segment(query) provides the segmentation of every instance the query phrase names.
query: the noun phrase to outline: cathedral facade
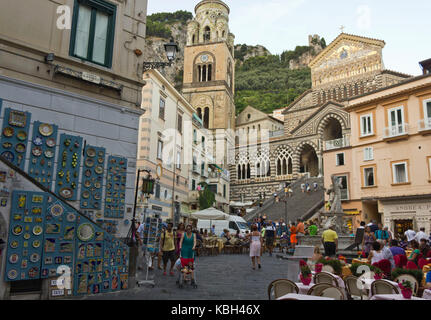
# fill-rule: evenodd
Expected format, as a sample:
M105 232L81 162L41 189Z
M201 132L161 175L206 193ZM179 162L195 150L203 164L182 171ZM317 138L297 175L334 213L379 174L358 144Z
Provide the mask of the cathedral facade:
M336 39L309 63L312 77L312 88L304 93L295 101L284 109L284 131L276 131L265 134L258 132L241 132L235 147L235 163L230 166L231 186L231 201L244 202L255 201L261 198L268 198L283 188L286 183L290 183L304 176L311 177L322 177L325 173L322 156L325 151L349 147L351 127L349 113L344 110L347 101L353 98L400 82L411 76L384 69L382 50L385 45L384 41L342 33ZM258 139L240 138L245 135L253 135Z

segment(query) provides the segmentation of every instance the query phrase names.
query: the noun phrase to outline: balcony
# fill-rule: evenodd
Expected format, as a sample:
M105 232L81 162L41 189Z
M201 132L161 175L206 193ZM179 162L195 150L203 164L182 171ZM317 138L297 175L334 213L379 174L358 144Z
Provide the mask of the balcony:
M325 151L338 149L351 146L350 145L350 137L346 135L341 138L333 140L325 141Z
M275 137L280 137L284 135L284 129L276 131L271 131L269 132L269 136L270 138Z
M407 123L405 123L398 125L384 128L383 133L383 139L386 140L398 140L398 138L404 138L408 135L408 131L409 127Z
M425 119L419 120L418 124L419 132L424 133L431 133L431 118L427 118Z

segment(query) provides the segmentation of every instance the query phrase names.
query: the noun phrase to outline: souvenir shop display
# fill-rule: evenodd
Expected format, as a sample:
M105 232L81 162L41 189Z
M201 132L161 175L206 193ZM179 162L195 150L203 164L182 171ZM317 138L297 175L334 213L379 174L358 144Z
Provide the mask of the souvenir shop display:
M80 208L100 210L102 207L102 201L103 179L105 160L105 148L101 148L87 145L84 151L84 162L82 172L82 178Z
M102 291L105 292L121 290L127 289L128 275L128 267L129 247L118 239L116 239L109 235L105 235L104 252L103 279Z
M33 131L30 156L28 174L40 183L49 189L51 189L53 179L54 161L57 139L58 126L37 121L33 122Z
M112 218L124 218L125 202L126 185L127 173L127 159L119 157L109 156L108 159L108 167L106 184L105 207L105 212L104 210L105 217Z
M102 227L108 234L114 235L117 233L118 227L119 222L115 220L97 219L96 221L98 225Z
M49 278L58 276L57 271L59 266L67 266L73 271L75 250L76 230L76 222L78 213L74 210L60 201L56 201L47 207L45 218L45 232L43 248L42 270L41 277L44 278Z
M104 243L104 230L83 216L78 216L77 219L76 242L75 240L76 246L74 282L74 295L93 294L102 293L102 287Z
M45 212L47 203L47 193L22 191L13 191L10 215L10 227L8 241L6 265L5 277L5 281L13 281L39 279L41 272L40 267L43 253L44 223Z
M155 285L154 280L149 280L148 278L149 272L149 268L152 267L152 258L153 253L157 252L160 244L160 239L162 228L162 219L160 218L146 217L144 220L145 226L143 234L143 246L145 253L147 267L146 276L145 280L137 282L140 285L148 284L154 287Z
M79 172L82 150L82 144L83 138L81 137L62 134L60 138L60 148L58 158L55 193L64 199L73 201L77 200L78 196L77 191L78 193Z
M3 123L0 142L0 154L7 160L21 169L24 170L25 158L31 117L31 113L14 110L10 108L6 108Z

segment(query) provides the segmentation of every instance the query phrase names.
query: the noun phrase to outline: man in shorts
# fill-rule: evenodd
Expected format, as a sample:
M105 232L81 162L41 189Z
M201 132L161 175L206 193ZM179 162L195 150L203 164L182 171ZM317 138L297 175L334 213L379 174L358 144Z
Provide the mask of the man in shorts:
M275 232L276 230L271 220L269 220L265 229L265 239L266 247L269 251L269 256L272 256L273 246L274 248Z
M176 250L175 241L175 236L173 230L173 224L169 223L166 230L161 234L160 245L160 251L162 252L163 266L163 275L166 276L167 274L167 265L169 260L171 262L170 267L170 276L174 276L173 270L176 260L176 256L175 254Z

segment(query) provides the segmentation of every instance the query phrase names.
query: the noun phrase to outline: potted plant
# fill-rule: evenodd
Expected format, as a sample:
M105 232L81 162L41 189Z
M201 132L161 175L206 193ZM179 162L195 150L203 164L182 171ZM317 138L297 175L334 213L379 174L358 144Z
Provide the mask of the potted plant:
M312 279L312 274L311 270L308 265L304 260L301 260L300 263L300 267L301 271L300 275L300 279L303 284L307 286L311 283Z
M375 271L374 279L377 280L381 280L383 277L383 275L381 271L379 272L380 271Z
M321 263L317 263L315 266L315 272L318 273L322 272L323 266L323 264Z
M411 299L413 292L413 286L411 282L406 280L403 280L402 282L398 284L401 290L401 292L402 294L405 299Z
M320 263L324 265L329 265L334 269L334 273L337 275L341 276L342 274L342 269L343 265L342 264L338 259L334 259L322 258L322 259L318 261Z

